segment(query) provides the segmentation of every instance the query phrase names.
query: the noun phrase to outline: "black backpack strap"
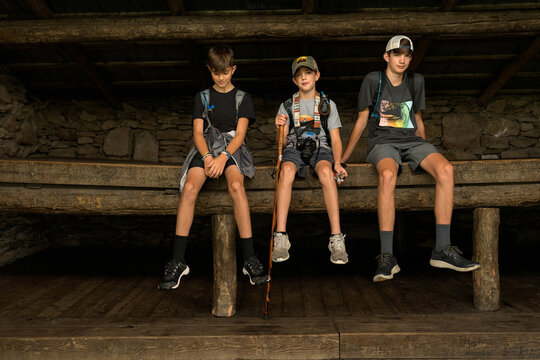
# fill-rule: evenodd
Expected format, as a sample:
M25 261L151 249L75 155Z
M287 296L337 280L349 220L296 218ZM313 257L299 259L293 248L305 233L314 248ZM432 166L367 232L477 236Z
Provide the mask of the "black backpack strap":
M294 128L294 121L292 111L292 104L293 100L292 97L288 99L282 104L287 112L289 119L289 124L290 128Z
M200 92L201 101L203 105L203 110L204 108L202 115L204 119L208 122L208 125L212 125L211 124L209 113L211 111L214 109L214 105L210 106L210 91L211 90L207 89Z
M378 107L379 109L380 98L383 88L385 81L383 81L383 71L379 71L379 75L378 88L376 92L374 93L373 98L374 106L373 104L372 110L370 116L372 116L376 118L379 118L379 112Z

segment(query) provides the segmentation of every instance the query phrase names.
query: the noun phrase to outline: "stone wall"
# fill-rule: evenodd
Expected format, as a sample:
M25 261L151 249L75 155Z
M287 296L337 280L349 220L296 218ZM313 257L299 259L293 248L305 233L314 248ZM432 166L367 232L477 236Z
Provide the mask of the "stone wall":
M31 157L104 159L174 163L181 163L184 159L191 142L192 133L191 120L193 97L161 99L126 99L121 109L113 109L101 100L45 100L31 97L20 83L8 74L0 74L0 157ZM449 159L462 160L466 159L523 158L540 156L540 95L523 96L501 96L494 99L485 107L476 106L473 97L446 97L428 98L426 108L423 114L428 140L437 146ZM273 163L276 155L274 116L282 99L272 98L254 98L257 121L249 130L247 143L253 152L256 165L268 165ZM335 99L343 122L342 137L345 144L356 118L356 106L354 96ZM351 162L365 161L366 141L365 136L355 151Z
M0 158L61 158L159 162L180 164L184 159L191 142L191 116L193 97L161 99L125 99L121 109L114 109L102 100L66 100L38 98L29 93L20 82L4 69L0 67ZM498 96L485 107L476 107L474 97L435 97L427 99L427 108L423 114L428 140L436 145L445 156L454 160L540 157L540 95ZM149 217L142 220L138 217L118 218L96 217L90 219L72 216L19 216L15 214L2 214L0 218L0 266L51 246L106 244L122 246L140 244L147 246L169 246L175 217ZM257 120L248 133L248 145L252 149L256 165L272 165L276 157L274 116L282 99L256 97L254 101ZM355 95L335 99L343 122L342 137L345 145L356 118ZM254 232L266 238L270 219L260 215L254 222ZM195 222L192 237L210 238L208 221ZM366 155L366 139L364 136L349 162L364 162ZM376 238L375 217L370 223ZM349 232L356 228L349 224Z

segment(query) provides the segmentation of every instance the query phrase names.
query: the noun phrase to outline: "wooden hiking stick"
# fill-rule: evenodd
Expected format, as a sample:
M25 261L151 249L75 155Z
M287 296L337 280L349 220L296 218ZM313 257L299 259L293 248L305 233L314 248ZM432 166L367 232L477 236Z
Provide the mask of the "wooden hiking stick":
M273 241L273 234L276 227L277 219L276 220L277 202L277 194L279 178L283 154L282 156L283 136L284 129L283 125L279 126L277 143L278 145L278 157L275 169L275 184L274 201L273 208L272 227L270 239L269 253L269 257L268 274L270 280L268 281L267 286L265 301L264 319L268 319L270 298L271 278L272 263Z

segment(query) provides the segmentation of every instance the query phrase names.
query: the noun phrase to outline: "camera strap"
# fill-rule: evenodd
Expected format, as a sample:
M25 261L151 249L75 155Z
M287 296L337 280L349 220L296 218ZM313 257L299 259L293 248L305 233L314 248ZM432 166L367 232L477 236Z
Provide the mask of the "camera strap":
M300 116L300 100L299 91L293 95L293 118L294 126L297 130L301 127ZM315 96L314 103L314 114L313 127L317 134L317 136L320 131L321 122L320 120L319 105L321 100L318 91Z

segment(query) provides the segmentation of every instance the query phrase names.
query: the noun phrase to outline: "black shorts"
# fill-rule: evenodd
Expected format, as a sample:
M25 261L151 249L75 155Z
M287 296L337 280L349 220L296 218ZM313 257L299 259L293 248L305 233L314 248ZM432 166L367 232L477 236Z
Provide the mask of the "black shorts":
M199 167L204 169L204 163L201 156L195 156L190 163L188 169L190 169L194 167ZM231 157L232 158L228 159L225 165L224 170L228 168L229 166L236 165L236 164L233 158Z

